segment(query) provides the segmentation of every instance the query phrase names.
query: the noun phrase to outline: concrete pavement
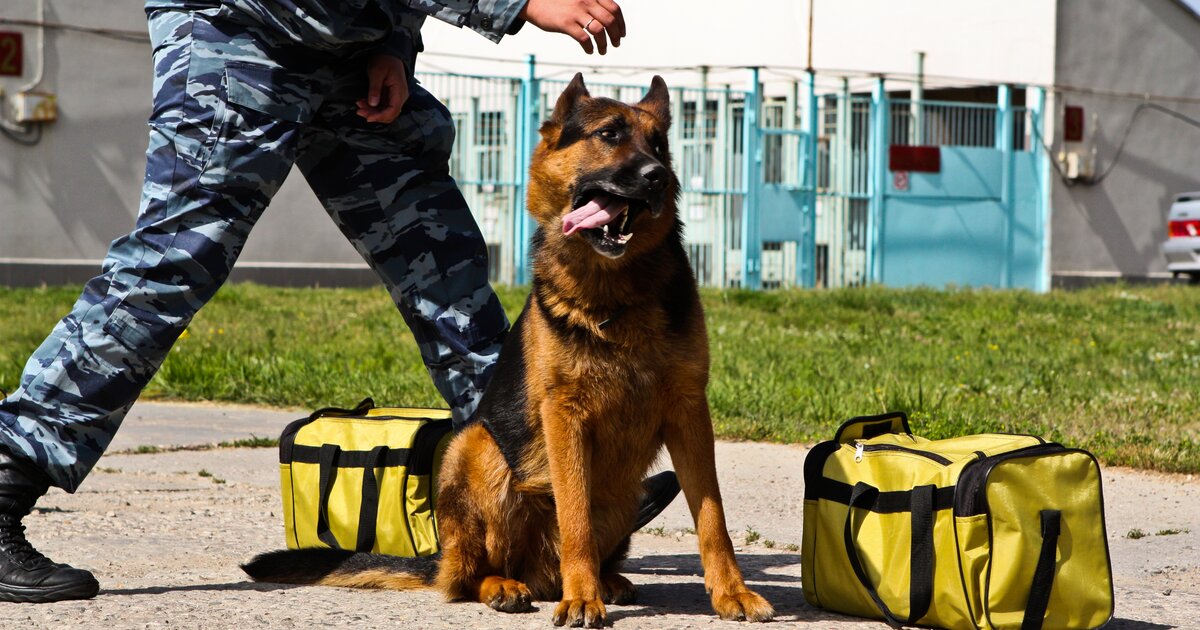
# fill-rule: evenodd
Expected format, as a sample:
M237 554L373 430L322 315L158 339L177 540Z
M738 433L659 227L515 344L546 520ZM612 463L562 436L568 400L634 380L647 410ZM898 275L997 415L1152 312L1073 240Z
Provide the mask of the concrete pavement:
M52 558L94 570L103 588L96 600L42 605L0 604L0 627L156 628L161 627L216 628L337 626L443 628L550 628L550 606L529 614L505 615L475 604L446 604L433 592L390 593L249 583L236 566L256 553L283 546L275 449L222 449L133 454L139 446L199 445L250 437L272 437L303 412L248 407L145 402L136 406L106 456L75 496L54 489L27 520L30 538ZM1107 523L1117 589L1117 617L1110 629L1200 628L1200 479L1108 468L1104 470ZM717 458L730 529L750 585L773 602L785 627L887 628L883 623L860 620L812 609L804 603L800 585L800 556L792 546L801 544L802 466L807 449L797 446L745 443L718 443ZM681 628L738 627L713 617L704 590L691 520L682 499L635 537L627 574L639 589L639 604L608 608L617 628ZM1148 534L1140 539L1127 536L1135 528Z

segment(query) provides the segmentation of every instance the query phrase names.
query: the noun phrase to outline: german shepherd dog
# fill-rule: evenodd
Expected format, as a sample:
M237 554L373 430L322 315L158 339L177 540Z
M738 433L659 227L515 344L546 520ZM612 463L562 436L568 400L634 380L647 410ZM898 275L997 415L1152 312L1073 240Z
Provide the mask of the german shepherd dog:
M558 99L532 160L527 202L539 227L532 241L533 287L523 312L510 331L474 424L452 439L439 474L438 516L441 558L404 559L323 549L284 551L261 555L243 567L255 580L373 588L415 588L431 582L450 600L476 600L504 612L530 611L534 600L560 600L551 616L555 625L601 627L606 621L605 603L632 602L635 587L617 571L627 552L644 476L665 444L694 519L711 603L722 619L769 621L775 612L764 598L748 589L733 554L715 472L713 431L706 394L710 358L702 309L682 240L682 226L677 213L678 182L673 172L667 141L670 119L669 90L658 76L643 100L633 105L591 96L578 73Z

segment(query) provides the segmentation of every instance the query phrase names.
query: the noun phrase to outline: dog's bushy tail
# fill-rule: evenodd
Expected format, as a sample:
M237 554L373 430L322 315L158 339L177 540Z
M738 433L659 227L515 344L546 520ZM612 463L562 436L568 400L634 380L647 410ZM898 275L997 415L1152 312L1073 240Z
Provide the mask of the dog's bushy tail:
M240 567L254 580L260 582L335 586L370 589L411 590L431 586L440 558L440 554L415 558L380 555L324 548L276 550L259 555Z

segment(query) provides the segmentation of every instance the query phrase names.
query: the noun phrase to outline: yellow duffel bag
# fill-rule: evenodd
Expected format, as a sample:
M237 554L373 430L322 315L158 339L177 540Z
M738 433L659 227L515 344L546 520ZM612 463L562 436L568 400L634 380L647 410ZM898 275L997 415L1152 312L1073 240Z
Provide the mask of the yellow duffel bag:
M1102 626L1113 616L1114 600L1099 467L1092 454L1026 435L985 434L933 441L912 435L904 413L850 419L840 427L834 440L817 444L806 457L802 573L803 592L809 604L838 612L882 619L894 626L919 625L947 628L1044 629L1084 629Z
M435 514L436 474L452 432L450 411L439 409L375 407L370 397L353 409L325 408L286 426L280 438L281 484L285 533L288 548L326 547L409 557L435 554L439 549Z

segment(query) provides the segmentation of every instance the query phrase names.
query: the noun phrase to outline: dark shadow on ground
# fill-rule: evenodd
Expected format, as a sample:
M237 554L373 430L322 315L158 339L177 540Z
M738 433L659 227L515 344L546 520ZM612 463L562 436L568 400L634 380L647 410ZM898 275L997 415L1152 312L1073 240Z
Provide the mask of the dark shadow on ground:
M99 596L112 595L158 595L176 592L203 591L249 591L266 592L301 588L301 585L251 582L242 582L211 584L200 584L154 587L127 589L101 589Z
M1142 621L1118 618L1111 621L1108 625L1104 626L1106 630L1167 630L1178 627L1176 626L1160 624Z
M630 575L669 575L694 578L686 582L674 583L639 584L633 579L638 591L637 599L638 609L610 610L609 618L614 621L623 618L643 618L655 614L685 614L711 617L715 614L704 588L701 563L698 554L678 554L674 555L654 555L628 559L624 564L623 572ZM784 567L796 568L800 562L800 554L738 554L738 561L748 585L772 604L778 621L845 622L853 618L813 608L804 600L799 576L780 573L777 569Z
M801 578L797 575L782 574L772 570L782 567L799 567L801 560L800 554L790 553L786 554L735 554L746 581L786 582L799 584ZM698 553L694 554L656 555L627 559L623 566L623 572L631 574L667 575L691 575L702 576L702 567Z
M39 514L50 513L72 514L78 512L76 510L50 506L46 507L42 507L34 507L31 513L35 515Z
M705 592L702 578L694 582L667 584L647 584L637 585L637 608L609 609L609 619L614 622L626 618L633 620L646 618L658 614L680 614L716 618L708 596ZM801 589L797 586L781 586L751 582L747 585L771 603L776 613L776 621L795 622L846 622L857 619L810 607L804 600Z

